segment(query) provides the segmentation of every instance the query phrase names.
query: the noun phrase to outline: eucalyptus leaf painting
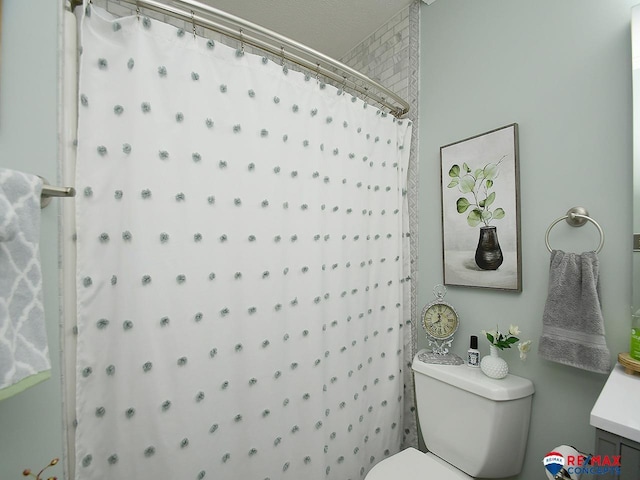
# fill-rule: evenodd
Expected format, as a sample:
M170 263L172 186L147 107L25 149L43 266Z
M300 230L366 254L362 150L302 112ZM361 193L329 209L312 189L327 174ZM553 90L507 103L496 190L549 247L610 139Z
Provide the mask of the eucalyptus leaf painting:
M518 150L518 125L515 123L441 147L441 168L443 243L443 272L445 284L453 285L521 291L521 267Z

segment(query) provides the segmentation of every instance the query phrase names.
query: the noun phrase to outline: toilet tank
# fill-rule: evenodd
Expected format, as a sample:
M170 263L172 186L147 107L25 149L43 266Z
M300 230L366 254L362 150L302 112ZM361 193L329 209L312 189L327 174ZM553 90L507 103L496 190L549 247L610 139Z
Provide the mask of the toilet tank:
M420 351L413 360L418 416L424 442L429 451L471 476L485 478L501 478L516 475L521 471L526 448L534 386L530 380L512 375L500 380L492 379L484 375L479 369L461 365L444 365L428 364L419 360Z

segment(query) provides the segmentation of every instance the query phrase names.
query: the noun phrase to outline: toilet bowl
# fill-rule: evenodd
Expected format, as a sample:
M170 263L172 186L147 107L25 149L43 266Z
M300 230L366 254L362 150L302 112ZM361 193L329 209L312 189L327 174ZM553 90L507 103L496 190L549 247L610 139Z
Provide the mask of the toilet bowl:
M424 477L436 480L469 480L475 478L502 478L516 475L521 471L526 448L534 386L530 380L513 375L498 380L487 377L478 368L470 368L464 365L440 365L425 363L419 360L423 350L415 356L412 366L414 373L417 409L423 439L429 453L423 453L413 448L408 448L376 464L365 478L369 480L416 479L416 472L424 472Z

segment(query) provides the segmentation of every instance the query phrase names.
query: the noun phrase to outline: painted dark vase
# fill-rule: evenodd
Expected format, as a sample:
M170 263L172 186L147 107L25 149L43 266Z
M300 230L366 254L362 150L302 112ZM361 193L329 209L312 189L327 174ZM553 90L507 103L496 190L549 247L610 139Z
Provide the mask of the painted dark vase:
M497 270L503 262L503 255L499 243L497 233L497 228L494 226L485 226L480 228L480 233L479 240L475 255L475 261L478 267L484 270Z

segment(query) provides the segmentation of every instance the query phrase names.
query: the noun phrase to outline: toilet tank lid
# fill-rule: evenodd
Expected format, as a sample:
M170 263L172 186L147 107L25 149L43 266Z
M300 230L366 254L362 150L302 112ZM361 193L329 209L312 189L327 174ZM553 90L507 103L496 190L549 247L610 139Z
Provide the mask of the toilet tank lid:
M427 364L418 359L419 351L414 359L412 367L415 372L423 374L459 388L495 401L501 401L514 400L532 395L534 391L533 383L528 379L509 374L504 379L492 379L483 374L479 368L475 368L464 365L449 365Z

